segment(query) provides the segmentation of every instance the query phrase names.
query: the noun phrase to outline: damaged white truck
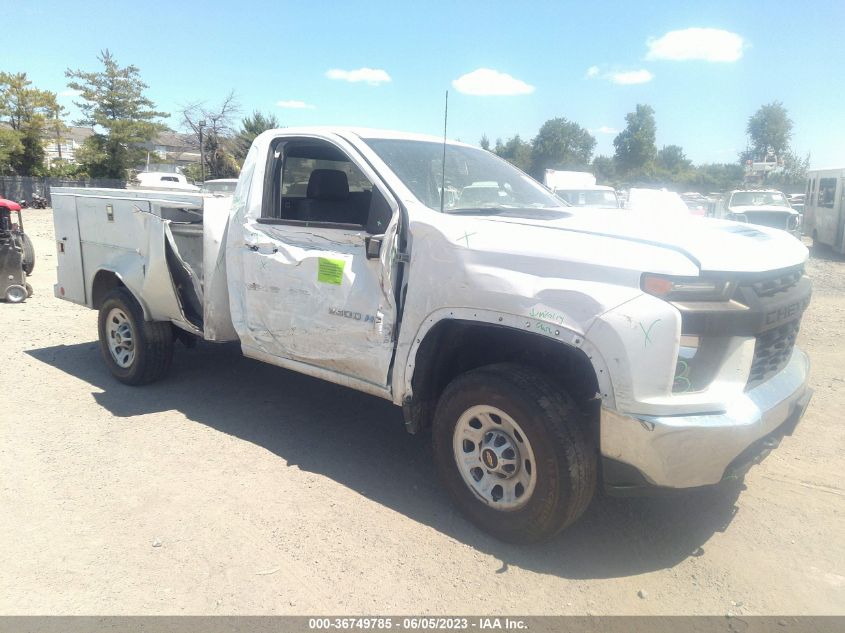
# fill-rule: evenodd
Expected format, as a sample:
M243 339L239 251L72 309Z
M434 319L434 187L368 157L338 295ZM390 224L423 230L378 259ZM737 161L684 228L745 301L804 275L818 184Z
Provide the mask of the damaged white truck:
M529 177L491 153L464 144L408 134L355 129L295 128L263 132L250 149L233 197L135 190L52 189L58 256L57 296L98 310L102 357L118 381L146 384L167 374L176 340L239 341L244 355L387 399L402 407L409 432L431 431L437 470L454 501L471 520L500 538L521 543L548 538L579 518L598 489L624 494L705 486L738 476L794 429L810 398L807 357L794 343L812 291L804 270L807 248L785 232L746 224L679 216L650 224L639 215L569 207Z

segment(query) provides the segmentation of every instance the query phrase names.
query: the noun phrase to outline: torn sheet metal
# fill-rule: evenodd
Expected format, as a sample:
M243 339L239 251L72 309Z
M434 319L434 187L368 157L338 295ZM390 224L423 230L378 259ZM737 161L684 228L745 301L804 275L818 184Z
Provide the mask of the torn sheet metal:
M227 279L226 256L226 242L231 204L231 198L206 197L204 201L203 214L203 265L205 300L204 305L204 335L206 340L221 342L238 340L238 336L232 323Z
M379 385L385 385L393 348L392 337L395 311L391 293L384 292L381 261L367 259L365 255L364 232L355 230L308 228L294 226L248 223L242 227L243 245L230 242L230 262L235 256L239 259L242 272L241 337L248 355L250 347L271 355L308 363ZM230 292L239 283L229 267Z

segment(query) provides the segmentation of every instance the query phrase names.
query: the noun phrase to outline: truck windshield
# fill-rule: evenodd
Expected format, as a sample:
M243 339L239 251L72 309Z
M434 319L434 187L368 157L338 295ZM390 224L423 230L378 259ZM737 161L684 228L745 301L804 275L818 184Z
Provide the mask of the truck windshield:
M732 195L729 206L778 206L789 207L789 204L784 195L778 192L747 191L745 192L737 192Z
M568 205L532 179L488 151L469 147L447 144L445 173L443 167L444 145L436 142L395 139L369 139L365 141L421 202L430 208L438 211L442 208L446 213L466 213L495 214L514 209L547 209L559 212Z

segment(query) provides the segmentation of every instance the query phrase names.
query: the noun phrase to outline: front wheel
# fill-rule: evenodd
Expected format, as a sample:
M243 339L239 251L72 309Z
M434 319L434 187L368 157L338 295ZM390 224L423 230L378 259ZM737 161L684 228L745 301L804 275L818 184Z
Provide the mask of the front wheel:
M110 291L99 309L98 328L102 356L111 373L121 382L132 385L139 385L153 382L165 376L170 368L173 352L173 338L172 327L169 322L145 322L142 309L135 298L127 289L120 287Z
M438 404L433 425L433 440L436 465L441 480L460 509L478 526L506 542L528 543L550 538L578 519L587 507L595 491L597 475L596 450L589 438L584 415L571 397L553 385L539 372L521 365L499 364L480 368L459 376L446 388Z
M25 286L14 284L7 287L5 294L5 300L9 303L22 303L28 296L27 290Z

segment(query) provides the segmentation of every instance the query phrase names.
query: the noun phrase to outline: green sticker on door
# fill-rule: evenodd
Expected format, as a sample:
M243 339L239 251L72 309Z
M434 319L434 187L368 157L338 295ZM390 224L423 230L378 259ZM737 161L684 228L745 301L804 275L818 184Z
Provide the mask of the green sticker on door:
M342 283L345 260L339 259L333 259L320 257L318 260L318 269L317 278L318 282L336 285L341 285Z

